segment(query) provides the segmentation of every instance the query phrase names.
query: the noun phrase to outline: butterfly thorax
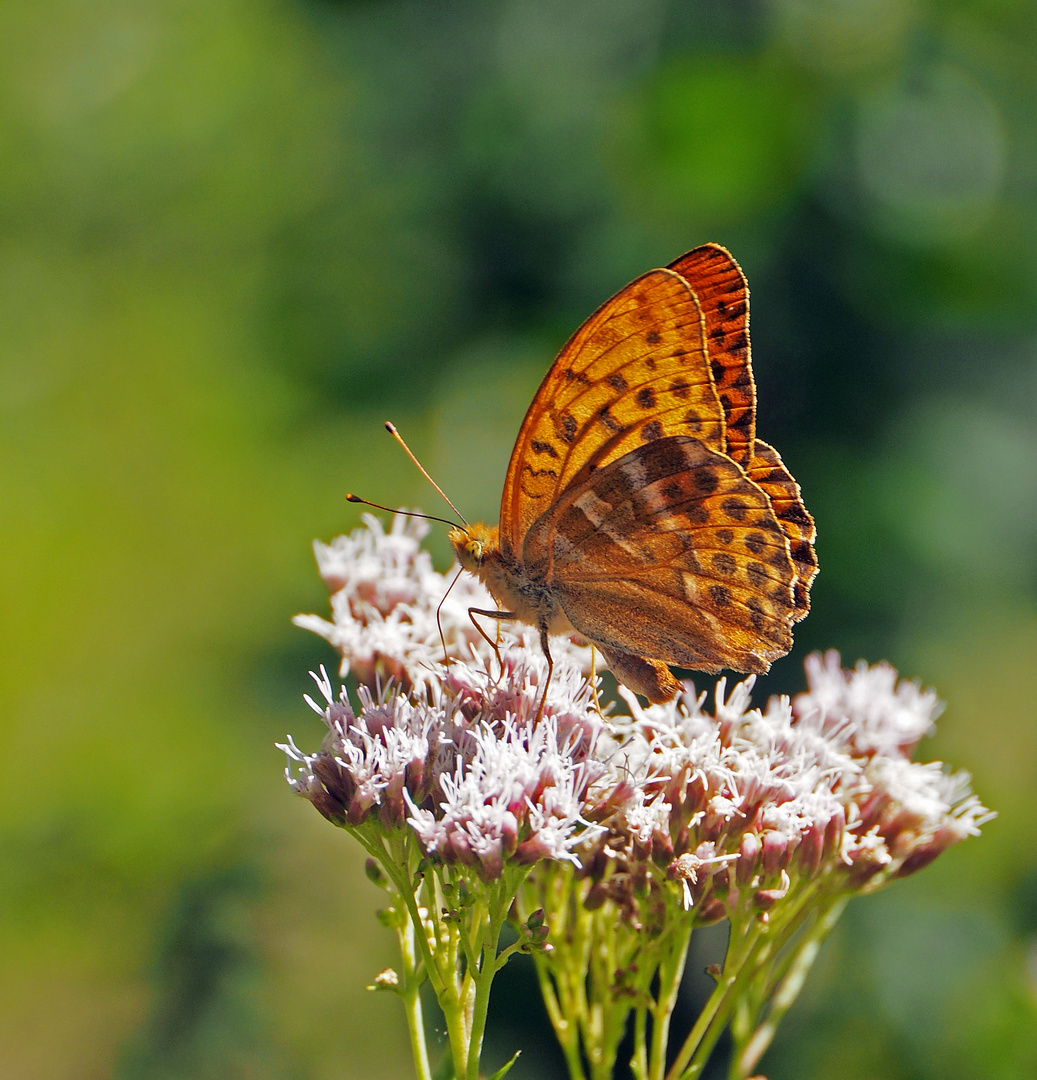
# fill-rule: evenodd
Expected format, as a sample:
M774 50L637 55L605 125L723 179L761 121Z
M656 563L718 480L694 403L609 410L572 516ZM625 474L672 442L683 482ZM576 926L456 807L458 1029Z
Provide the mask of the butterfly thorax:
M556 594L547 582L531 575L526 567L517 560L508 557L500 548L498 527L475 523L464 528L451 529L449 538L461 566L481 580L502 610L506 610L518 620L537 627L545 626L553 634L575 632L558 603Z

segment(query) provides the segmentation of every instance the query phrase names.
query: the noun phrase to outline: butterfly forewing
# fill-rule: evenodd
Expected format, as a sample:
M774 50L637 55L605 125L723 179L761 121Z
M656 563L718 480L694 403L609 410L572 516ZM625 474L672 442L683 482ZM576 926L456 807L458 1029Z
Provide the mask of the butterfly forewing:
M744 274L731 254L717 244L708 244L691 250L668 267L683 276L697 296L703 314L712 378L725 415L725 453L745 469L750 465L755 436L755 389L752 376L749 334L749 290Z
M593 641L636 654L704 670L726 666L745 671L761 671L791 647L792 586L796 577L784 536L766 494L731 460L690 437L672 437L652 442L582 479L533 527L525 542L524 564L555 591L573 627Z
M543 381L526 416L512 454L502 498L500 529L502 549L509 555L520 553L525 535L536 520L551 507L589 464L598 469L650 442L673 435L689 435L721 451L724 445L724 416L709 370L704 323L696 296L682 277L668 270L654 270L636 280L597 310L567 343Z

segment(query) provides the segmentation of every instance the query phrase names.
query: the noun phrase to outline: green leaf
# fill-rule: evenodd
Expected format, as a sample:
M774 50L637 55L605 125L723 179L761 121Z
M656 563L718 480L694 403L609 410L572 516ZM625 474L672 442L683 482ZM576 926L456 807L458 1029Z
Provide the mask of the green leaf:
M521 1051L516 1051L513 1057L500 1069L491 1076L488 1080L501 1080L505 1077L517 1060L520 1055Z

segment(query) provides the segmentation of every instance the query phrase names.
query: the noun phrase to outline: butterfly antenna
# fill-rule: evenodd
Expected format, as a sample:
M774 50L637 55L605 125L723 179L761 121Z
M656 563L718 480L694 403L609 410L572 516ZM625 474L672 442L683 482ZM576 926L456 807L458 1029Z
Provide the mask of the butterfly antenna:
M365 505L394 514L403 514L409 517L423 518L443 523L456 528L456 523L446 519L409 510L394 509L374 503L348 492L345 497L348 502Z
M385 421L385 429L394 437L423 475L447 503L465 526L469 524L462 514L456 508L439 486L431 477L411 451L395 427L391 422Z

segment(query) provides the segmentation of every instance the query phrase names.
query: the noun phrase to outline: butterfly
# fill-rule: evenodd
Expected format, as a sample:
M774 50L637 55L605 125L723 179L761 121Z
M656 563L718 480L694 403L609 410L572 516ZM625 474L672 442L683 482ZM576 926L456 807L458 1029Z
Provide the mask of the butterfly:
M461 566L481 579L501 609L473 614L519 620L537 628L551 674L550 634L574 634L595 645L618 680L655 703L670 700L682 687L667 665L713 673L723 669L761 673L792 648L792 625L808 613L810 585L817 571L814 521L803 505L799 487L773 448L755 437L755 388L750 365L747 282L735 259L720 245L707 244L637 278L598 308L566 343L540 385L522 424L506 473L498 527L478 523L452 529L449 537Z

